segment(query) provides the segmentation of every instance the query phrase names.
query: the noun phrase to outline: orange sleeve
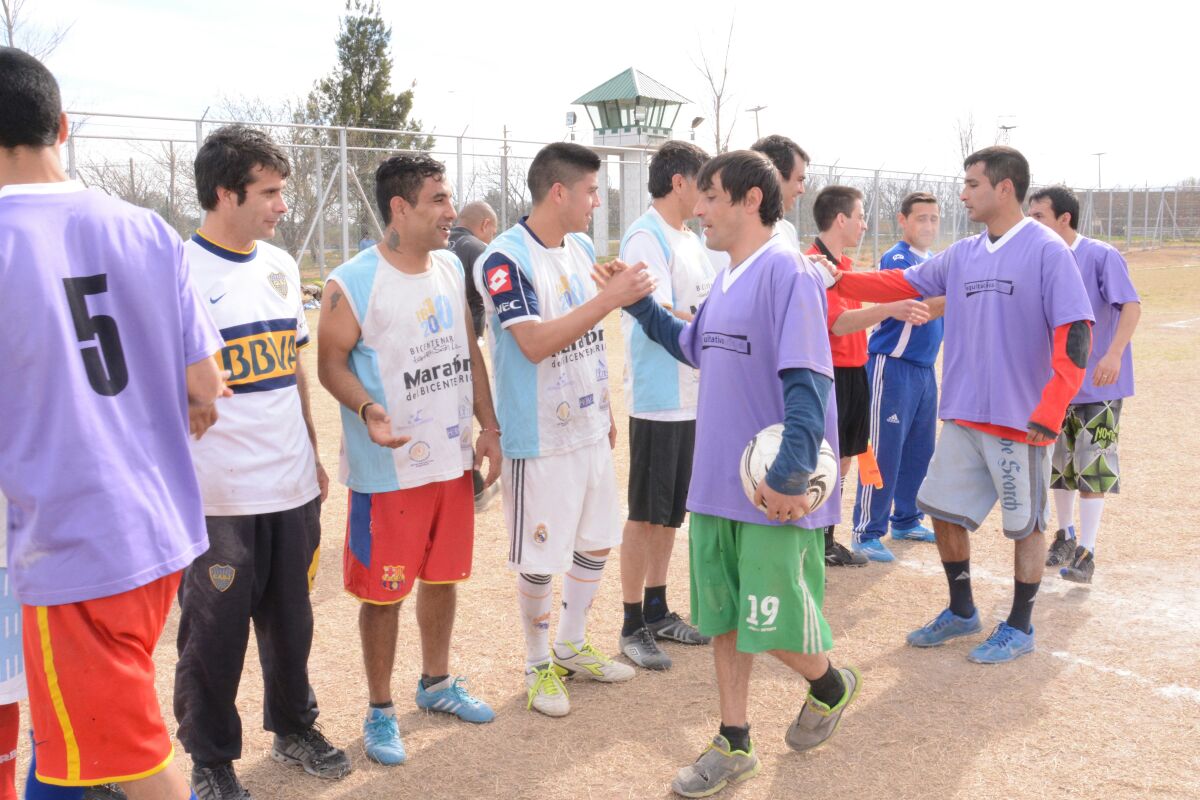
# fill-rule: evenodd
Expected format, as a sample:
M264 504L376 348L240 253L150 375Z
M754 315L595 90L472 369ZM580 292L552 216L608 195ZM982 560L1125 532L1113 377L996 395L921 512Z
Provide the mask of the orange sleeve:
M890 269L876 272L865 272L861 273L843 272L841 279L834 287L845 297L874 303L881 303L919 297L920 293L907 280L903 270Z
M1065 324L1055 328L1052 359L1053 373L1043 390L1040 403L1035 409L1029 421L1030 426L1040 428L1044 434L1057 436L1061 428L1067 407L1082 385L1091 344L1090 322L1079 321Z

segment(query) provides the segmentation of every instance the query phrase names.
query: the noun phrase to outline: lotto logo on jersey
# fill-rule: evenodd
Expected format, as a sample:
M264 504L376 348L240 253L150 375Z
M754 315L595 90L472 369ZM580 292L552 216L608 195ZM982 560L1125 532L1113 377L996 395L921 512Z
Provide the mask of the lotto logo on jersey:
M226 329L221 332L226 344L221 353L223 368L231 373L227 383L235 393L263 391L295 385L295 369L297 358L296 323L294 319L257 322Z
M507 292L512 290L511 270L511 265L503 264L488 271L486 277L486 283L490 294L494 297L500 293Z
M434 298L426 298L419 308L416 314L422 333L426 338L440 332L451 330L454 322L453 306L449 298L445 295L438 295Z

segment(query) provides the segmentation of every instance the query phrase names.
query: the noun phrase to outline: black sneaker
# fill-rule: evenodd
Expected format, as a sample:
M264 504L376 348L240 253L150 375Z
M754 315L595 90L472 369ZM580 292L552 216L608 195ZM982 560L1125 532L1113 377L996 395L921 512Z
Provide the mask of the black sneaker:
M1068 538L1067 533L1064 529L1060 529L1055 533L1055 538L1048 550L1045 566L1050 567L1068 565L1072 562L1076 546L1076 540L1072 537Z
M710 643L710 637L702 635L696 628L681 618L678 613L673 611L658 620L646 622L646 627L653 635L654 639L672 641L687 645L706 645Z
M1082 546L1078 546L1075 550L1074 556L1070 564L1060 569L1060 576L1069 581L1086 584L1091 583L1095 568L1093 553Z
M826 566L850 566L859 567L867 565L869 560L865 554L854 552L834 540L832 543L826 542L825 559Z
M82 800L126 800L126 795L120 787L115 784L110 783L96 786L90 786L85 788L82 796Z
M198 800L251 800L251 795L240 783L230 761L210 768L194 764L191 779L192 789Z
M280 763L302 766L307 773L323 779L337 780L348 774L351 770L350 761L344 751L335 747L323 734L318 726L315 724L304 732L283 737L275 735L271 755L272 759Z

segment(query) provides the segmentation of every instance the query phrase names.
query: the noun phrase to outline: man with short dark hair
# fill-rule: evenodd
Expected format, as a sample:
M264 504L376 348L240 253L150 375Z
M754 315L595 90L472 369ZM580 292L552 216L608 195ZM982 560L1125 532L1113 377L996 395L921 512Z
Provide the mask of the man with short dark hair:
M699 372L675 361L667 351L647 337L629 314L621 314L626 349L625 396L629 414L630 468L628 495L629 517L623 532L620 562L624 610L620 649L636 665L651 669L668 669L672 660L656 643L662 639L696 646L709 640L667 606L667 575L676 534L684 519L695 435L695 406ZM700 241L685 223L693 217L697 199L696 178L709 156L693 143L673 140L663 144L650 161L648 182L652 206L631 225L621 241L620 260L628 264L644 263L656 284L653 299L683 321L690 320L711 289L714 272Z
M976 663L1003 663L1035 650L1031 615L1047 557L1044 533L1048 519L1051 446L1057 437L1069 403L1082 384L1091 344L1092 310L1074 258L1062 239L1024 215L1021 207L1030 179L1028 161L1012 147L992 146L971 154L964 162L964 187L960 196L972 221L986 225L986 232L958 242L917 267L866 274L838 270L834 276L843 295L860 301L887 302L920 296L946 296L946 345L939 415L944 421L926 477L918 493L918 507L933 518L937 544L949 587L950 603L936 618L907 636L910 646L932 647L982 630L971 589L969 536L1000 501L1004 534L1014 541L1014 596L1010 614L967 658Z
M173 604L182 570L207 548L201 495L188 447L188 432L203 436L217 417L216 399L226 393L214 356L222 341L189 277L188 260L178 236L159 216L67 179L59 153L70 132L56 80L39 61L18 49L0 48L0 316L6 366L4 391L0 391L0 491L9 505L0 515L7 532L7 576L22 604L21 630L34 743L27 797L83 798L84 787L119 782L130 800L196 800L172 762L173 746L157 699L154 651Z
M1081 388L1068 406L1067 415L1053 453L1051 487L1059 526L1047 557L1046 566L1059 566L1061 577L1074 582L1090 583L1095 569L1094 557L1105 497L1120 491L1120 468L1118 458L1119 423L1123 399L1134 394L1132 353L1129 345L1141 314L1140 298L1132 284L1126 262L1113 246L1078 234L1079 204L1073 192L1065 186L1051 186L1035 192L1030 198L1029 216L1051 228L1071 247L1096 319L1093 331L1093 345ZM1080 533L1075 537L1074 508L1077 495L1079 499Z
M586 636L586 614L597 592L610 548L620 543L619 503L611 453L617 434L610 407L603 319L611 312L650 293L653 285L643 266L625 271L597 293L591 275L595 260L593 244L585 234L598 203L600 158L584 146L562 142L544 146L531 162L527 178L533 201L531 214L497 237L475 264L474 279L486 304L490 350L493 358L503 454L502 491L505 519L510 534L508 566L515 573L526 648L525 667L528 707L551 716L564 716L570 709L562 674L612 683L632 679L634 668L606 657ZM563 574L562 611L553 649L549 637L554 574Z
M865 330L884 319L890 318L919 325L928 319L928 308L919 301L905 300L863 308L860 302L844 297L835 286L828 288L828 328L835 375L835 395L838 408L841 477L843 482L855 457L867 452L869 443L868 419L870 400L870 391L865 368L867 354ZM844 251L858 247L867 228L861 191L851 186L830 185L821 190L813 204L813 214L819 233L806 255L824 258L839 271L853 271L854 262ZM865 566L869 560L867 554L846 548L835 540L833 525L825 529L825 559L828 566Z
M889 562L895 559L882 540L890 520L893 539L934 542L933 531L921 525L923 515L916 505L916 496L933 453L937 421L937 385L934 365L942 341L944 298L926 298L931 320L922 326L889 317L882 320L868 341L867 381L870 388L869 439L876 456L882 485L878 487L859 478L855 504L852 549L875 561ZM940 219L937 198L926 192L912 192L902 200L896 222L902 233L901 241L884 253L879 263L879 269L904 269L927 260L937 237Z
M825 329L822 275L773 230L783 211L778 170L759 152L737 151L715 157L701 170L696 210L711 246L727 253L732 265L717 276L711 294L686 324L649 298L627 308L647 334L678 360L700 369L695 466L689 491L692 618L703 634L712 636L721 728L695 763L679 770L671 789L684 797L705 797L755 776L760 768L748 721L749 680L755 655L767 651L805 678L809 688L800 711L784 738L798 752L813 749L832 737L844 712L859 690L862 678L854 667L835 669L829 658L833 637L821 610L824 597L823 527L840 517L840 491L835 488L823 506L811 513L806 493L823 437L837 448L836 409L830 401L833 371ZM750 502L737 475L743 449L763 428L784 422L781 450Z
M463 265L445 248L455 213L443 163L423 154L392 156L376 170L376 198L386 230L384 241L335 269L329 279L329 296L321 311L318 358L320 381L340 403L343 437L341 477L350 490L343 568L345 590L360 601L359 620L369 704L363 727L367 757L386 766L406 761L391 691L401 604L420 580L416 614L420 636L422 671L416 690L417 707L453 715L469 723L490 723L495 712L450 674L450 651L458 584L470 577L474 536L472 468L489 459L488 485L498 477L500 431L494 414L487 372L467 309ZM472 452L472 413L482 426Z
M254 626L264 678L264 727L275 734L271 757L322 778L339 779L351 770L348 756L329 742L315 724L319 711L307 672L314 628L310 592L316 573L320 535L320 506L329 484L317 456L316 430L310 413L306 378L298 352L310 343L298 266L287 252L266 242L288 209L282 195L290 169L285 153L261 131L233 124L212 132L195 155L196 190L206 217L185 246L192 266L192 280L226 340L220 358L234 395L223 404L220 420L191 447L202 494L210 548L185 571L179 594L181 611L174 702L179 739L193 759L192 786L203 800L241 800L250 796L238 780L232 762L242 757L241 721L235 704L252 622Z

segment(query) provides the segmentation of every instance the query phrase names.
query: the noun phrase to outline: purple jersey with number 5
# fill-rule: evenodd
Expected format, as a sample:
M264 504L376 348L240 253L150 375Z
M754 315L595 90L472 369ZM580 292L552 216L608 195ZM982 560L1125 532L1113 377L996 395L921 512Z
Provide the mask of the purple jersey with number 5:
M8 497L8 567L19 597L25 605L57 605L119 594L182 569L208 547L201 502L189 451L186 367L220 350L221 337L191 286L181 240L157 215L72 182L0 187L0 335L6 358L0 402L0 490Z

